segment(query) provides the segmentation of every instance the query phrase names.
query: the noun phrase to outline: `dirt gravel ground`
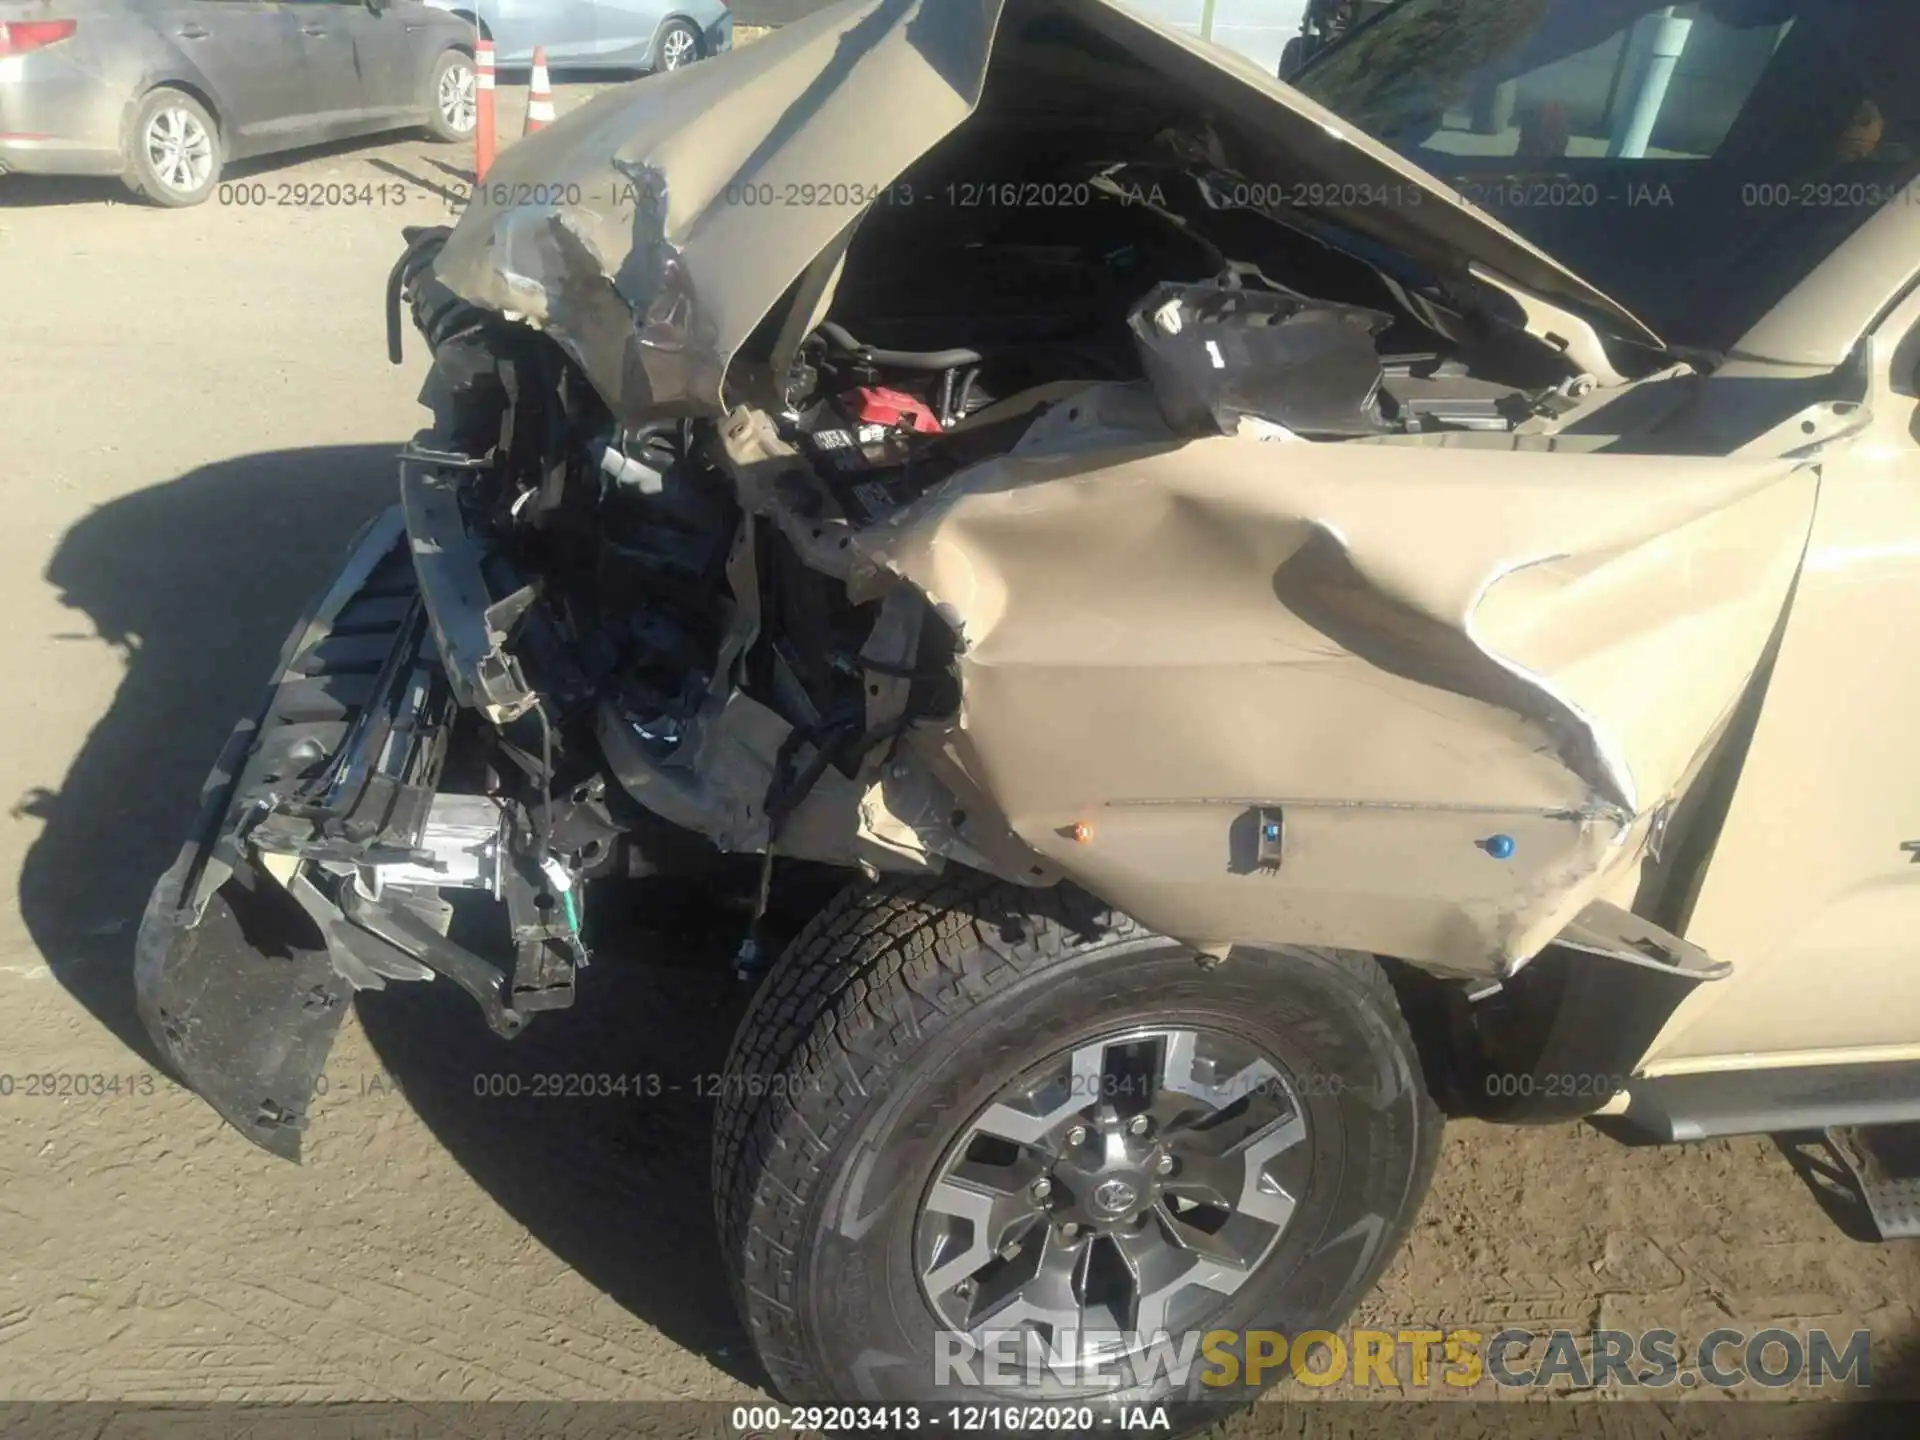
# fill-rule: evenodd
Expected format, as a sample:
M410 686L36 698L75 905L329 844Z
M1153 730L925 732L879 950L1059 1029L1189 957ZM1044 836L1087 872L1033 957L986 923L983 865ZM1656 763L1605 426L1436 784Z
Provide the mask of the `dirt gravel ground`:
M595 965L576 1013L543 1021L512 1047L493 1040L448 987L404 987L362 1000L333 1054L303 1170L254 1151L158 1069L131 1014L130 950L146 890L171 856L201 778L233 719L249 706L289 623L354 529L390 492L389 452L417 426L418 344L397 371L385 362L381 294L402 225L446 221L469 157L408 139L252 168L270 203L167 212L121 203L114 186L0 180L0 485L6 509L0 654L13 696L0 762L10 814L0 844L0 1113L0 1398L362 1400L753 1398L760 1382L734 1321L710 1234L702 1079L717 1068L741 998L698 918L654 927L650 964ZM1356 1322L1385 1327L1673 1328L1694 1339L1715 1327L1871 1329L1879 1390L1913 1372L1920 1248L1859 1244L1836 1227L1772 1141L1753 1139L1669 1151L1625 1150L1584 1127L1509 1132L1463 1123L1449 1132L1435 1190L1408 1246ZM476 1096L475 1075L661 1072L671 1087L654 1100L554 1101ZM381 205L281 206L281 185L390 186ZM1431 1407L1406 1411L1392 1429L1419 1432ZM1274 1406L1229 1433L1281 1426ZM506 133L517 133L520 92L508 90Z

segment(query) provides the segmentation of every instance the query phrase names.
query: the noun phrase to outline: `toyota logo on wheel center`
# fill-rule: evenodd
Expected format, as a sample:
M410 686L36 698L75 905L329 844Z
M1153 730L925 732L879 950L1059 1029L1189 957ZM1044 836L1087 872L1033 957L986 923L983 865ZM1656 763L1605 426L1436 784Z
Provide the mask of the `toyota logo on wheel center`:
M1095 1206L1107 1212L1116 1213L1124 1212L1135 1204L1138 1194L1134 1185L1123 1179L1111 1178L1102 1182L1094 1189L1092 1197Z

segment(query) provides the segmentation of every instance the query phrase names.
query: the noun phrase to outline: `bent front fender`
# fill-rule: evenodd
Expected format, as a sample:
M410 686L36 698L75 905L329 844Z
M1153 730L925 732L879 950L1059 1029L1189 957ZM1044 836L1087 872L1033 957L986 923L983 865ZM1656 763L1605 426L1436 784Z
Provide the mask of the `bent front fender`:
M952 780L969 816L997 812L1040 861L1160 932L1198 943L1299 943L1368 950L1465 977L1512 974L1628 873L1746 690L1787 605L1812 524L1820 474L1801 460L1633 456L1478 444L1277 443L1246 434L1179 441L1144 428L1126 387L1095 387L1040 419L1012 452L961 472L896 516L852 537L854 576L872 592L906 579L960 632L961 712L944 730L921 727L909 740Z

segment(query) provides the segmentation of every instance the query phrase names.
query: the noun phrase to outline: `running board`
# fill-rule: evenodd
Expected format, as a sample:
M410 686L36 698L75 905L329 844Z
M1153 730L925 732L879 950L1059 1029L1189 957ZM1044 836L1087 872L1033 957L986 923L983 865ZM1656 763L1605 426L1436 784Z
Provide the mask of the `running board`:
M1878 1240L1920 1239L1920 1125L1908 1125L1828 1130L1825 1137L1828 1150L1852 1182L1858 1202L1867 1210Z
M1623 1139L1659 1143L1691 1142L1724 1136L1896 1125L1920 1121L1920 1060L1858 1064L1722 1071L1633 1080L1628 1087L1628 1106L1620 1113L1594 1118L1596 1126Z

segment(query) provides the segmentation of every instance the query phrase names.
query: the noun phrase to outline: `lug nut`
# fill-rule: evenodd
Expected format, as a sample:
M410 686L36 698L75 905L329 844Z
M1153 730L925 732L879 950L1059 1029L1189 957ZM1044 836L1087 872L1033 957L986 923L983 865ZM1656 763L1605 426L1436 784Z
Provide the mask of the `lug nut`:
M1069 1130L1066 1137L1066 1141L1069 1146L1077 1147L1085 1143L1088 1132L1084 1126L1076 1125Z
M1175 1158L1172 1154L1164 1153L1156 1159L1155 1166L1156 1173L1163 1175L1171 1174L1176 1166Z
M1009 1240L1000 1247L997 1253L1002 1260L1013 1260L1020 1252L1020 1243L1016 1240Z
M1133 1116L1127 1126L1128 1132L1133 1135L1138 1136L1146 1134L1150 1126L1150 1120L1145 1114Z
M1063 1239L1072 1240L1078 1235L1080 1227L1075 1222L1066 1222L1059 1227L1059 1233Z
M1050 1195L1052 1191L1052 1182L1046 1176L1034 1181L1029 1189L1033 1198L1040 1201L1045 1201Z

